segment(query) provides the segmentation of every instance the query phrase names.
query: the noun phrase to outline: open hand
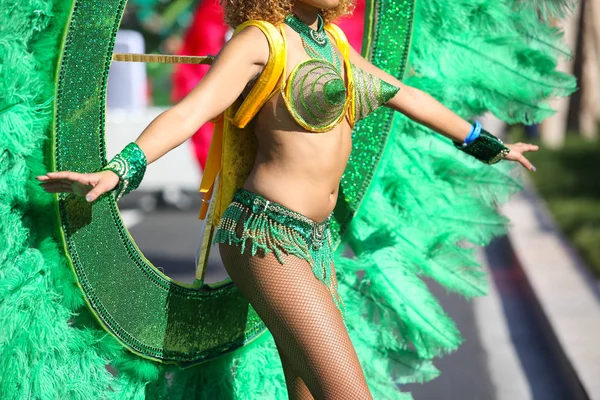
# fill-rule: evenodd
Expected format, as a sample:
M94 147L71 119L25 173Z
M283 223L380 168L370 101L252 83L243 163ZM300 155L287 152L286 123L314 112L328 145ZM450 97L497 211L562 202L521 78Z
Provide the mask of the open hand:
M524 167L529 170L535 172L536 169L531 163L522 153L529 152L535 152L540 148L536 145L529 144L523 143L517 143L515 144L505 144L510 150L509 154L505 158L506 160L518 162Z
M51 193L73 193L78 196L85 197L88 202L93 202L101 195L115 188L119 182L119 177L113 171L104 171L93 173L79 173L66 171L60 172L50 172L45 175L36 177L46 192Z

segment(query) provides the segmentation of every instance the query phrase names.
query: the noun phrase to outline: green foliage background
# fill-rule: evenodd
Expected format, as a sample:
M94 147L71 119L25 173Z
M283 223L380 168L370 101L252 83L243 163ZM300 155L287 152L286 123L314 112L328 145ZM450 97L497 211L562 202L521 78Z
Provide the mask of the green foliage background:
M560 228L573 244L598 278L600 278L600 141L592 142L585 140L577 133L571 131L563 148L555 150L545 148L529 157L537 169L536 173L530 174L540 195L546 200L547 204Z

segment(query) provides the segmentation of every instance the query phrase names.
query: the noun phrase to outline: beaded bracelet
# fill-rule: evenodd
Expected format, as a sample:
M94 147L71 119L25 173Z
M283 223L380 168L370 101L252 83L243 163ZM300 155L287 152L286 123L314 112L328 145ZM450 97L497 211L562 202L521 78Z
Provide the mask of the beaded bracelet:
M482 127L481 123L479 121L475 121L472 125L472 128L468 136L465 138L464 143L468 145L471 144L474 140L478 138L481 133Z
M120 183L115 190L115 197L117 201L123 196L134 190L140 185L146 170L147 163L146 156L137 144L133 142L129 144L106 165L102 170L104 171L108 170L113 172L119 176Z
M455 147L468 154L487 164L493 164L498 162L506 157L510 151L501 140L483 129L481 129L481 132L478 137L473 140L470 144L454 142Z

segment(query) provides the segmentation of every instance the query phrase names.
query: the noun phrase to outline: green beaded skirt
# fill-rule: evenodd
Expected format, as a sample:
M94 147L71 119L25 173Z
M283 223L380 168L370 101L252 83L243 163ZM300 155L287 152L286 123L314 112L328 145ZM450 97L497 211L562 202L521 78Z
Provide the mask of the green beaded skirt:
M273 253L280 263L284 263L283 255L292 255L308 262L315 276L329 289L338 308L343 312L342 303L334 286L333 269L334 258L330 226L330 217L319 223L278 203L272 202L257 194L242 189L236 193L232 202L223 214L214 238L214 243L224 243L239 246L241 254L247 251L253 256Z

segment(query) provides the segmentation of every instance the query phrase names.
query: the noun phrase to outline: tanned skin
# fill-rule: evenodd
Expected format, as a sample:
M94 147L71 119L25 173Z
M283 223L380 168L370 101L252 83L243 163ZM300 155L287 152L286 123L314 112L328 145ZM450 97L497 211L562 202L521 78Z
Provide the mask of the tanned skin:
M351 129L347 119L329 132L317 134L307 132L296 123L285 107L281 94L277 94L261 109L254 122L259 144L256 162L243 188L289 208L319 222L325 220L335 207L339 183L351 152ZM204 124L219 115L243 93L250 81L261 73L269 58L268 43L263 33L256 27L247 27L226 44L203 80L181 101L158 116L142 133L136 141L146 156L149 165L186 141ZM471 125L424 92L406 85L371 64L352 49L351 61L360 68L400 88L398 94L385 105L457 142L463 142L470 131ZM90 203L117 186L119 177L111 171L84 173L64 172L50 172L37 178L48 193L72 192L85 197ZM297 0L294 12L307 24L316 30L319 9L327 9L337 6L338 0ZM287 41L287 74L300 62L309 58L297 33L285 24L284 29ZM539 150L537 146L528 143L506 144L511 151L505 159L521 163L527 170L536 170L522 154L526 152Z

